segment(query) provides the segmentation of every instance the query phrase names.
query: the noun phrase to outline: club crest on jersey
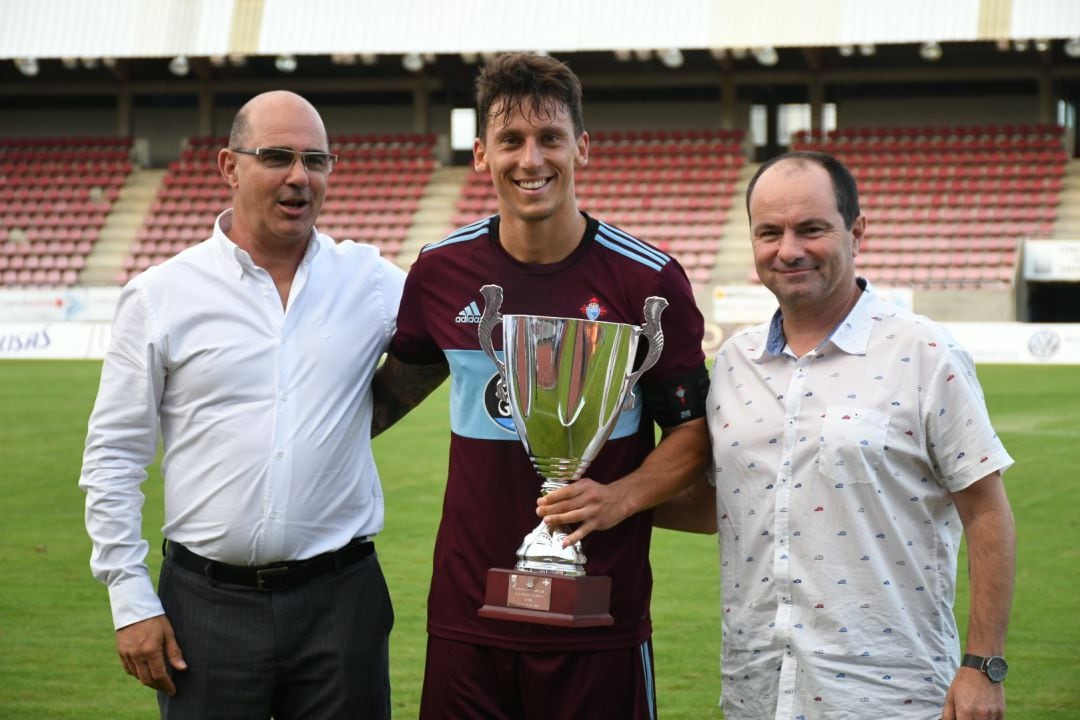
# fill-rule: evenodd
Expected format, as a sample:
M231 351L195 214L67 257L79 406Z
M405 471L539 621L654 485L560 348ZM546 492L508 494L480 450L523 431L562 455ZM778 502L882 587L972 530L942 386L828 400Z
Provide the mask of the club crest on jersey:
M587 319L595 321L603 317L607 314L607 309L602 306L596 297L592 297L585 305L580 308L581 312L585 315Z
M497 389L501 379L499 374L495 373L486 384L484 390L484 407L490 420L504 431L517 435L517 432L509 402L499 399Z

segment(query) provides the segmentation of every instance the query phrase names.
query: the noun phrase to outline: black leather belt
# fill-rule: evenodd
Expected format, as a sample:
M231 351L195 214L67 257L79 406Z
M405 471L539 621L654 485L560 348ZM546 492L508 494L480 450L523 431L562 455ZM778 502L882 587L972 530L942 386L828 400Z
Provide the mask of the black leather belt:
M285 590L296 587L318 576L339 570L369 556L374 550L374 543L370 540L358 538L336 551L325 553L306 560L281 562L260 566L237 566L214 561L195 554L179 543L166 541L165 553L167 557L186 569L202 574L214 581L251 587L263 591Z

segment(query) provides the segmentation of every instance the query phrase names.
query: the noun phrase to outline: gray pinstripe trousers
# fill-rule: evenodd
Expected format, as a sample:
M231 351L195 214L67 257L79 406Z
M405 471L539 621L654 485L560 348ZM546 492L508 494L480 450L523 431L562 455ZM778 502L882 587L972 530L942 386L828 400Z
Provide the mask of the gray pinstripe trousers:
M381 720L390 717L389 635L393 622L393 609L376 553L356 563L315 578L296 588L270 592L212 581L165 558L158 591L189 669L183 672L170 670L178 691L173 698L158 692L162 720L204 720L212 718L255 720Z

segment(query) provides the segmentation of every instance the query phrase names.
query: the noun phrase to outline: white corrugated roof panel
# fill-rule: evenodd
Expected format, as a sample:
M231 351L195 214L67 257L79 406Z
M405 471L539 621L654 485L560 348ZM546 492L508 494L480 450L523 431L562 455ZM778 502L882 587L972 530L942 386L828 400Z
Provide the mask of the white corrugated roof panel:
M242 49L268 54L387 53L450 53L532 49L554 52L626 49L787 47L979 39L980 11L988 0L643 0L549 0L543 4L524 0L455 0L447 3L428 0L321 0L304 4L294 0L0 0L0 57L154 57L228 54L237 9L248 9L241 17L257 21L258 31ZM1011 0L1011 13L995 25L992 32L1008 23L1007 36L1022 39L1080 36L1080 0Z
M1080 0L1012 0L1012 37L1023 39L1058 38L1080 36Z
M63 0L2 0L0 4L0 57L34 56L39 57L150 57L180 54L201 55L226 54L234 0Z
M968 41L978 39L979 0L841 0L843 5L841 13L842 23L837 44L849 44L865 42L886 44L920 42L926 40L953 41Z
M265 12L260 51L267 53L287 51L302 53L327 52L435 52L452 53L529 49L555 51L604 50L615 48L707 47L711 3L700 0L669 0L663 4L650 0L549 0L545 2L470 0L437 3L426 0L398 0L392 4L343 0L326 0L313 4L300 4L292 0L265 0Z

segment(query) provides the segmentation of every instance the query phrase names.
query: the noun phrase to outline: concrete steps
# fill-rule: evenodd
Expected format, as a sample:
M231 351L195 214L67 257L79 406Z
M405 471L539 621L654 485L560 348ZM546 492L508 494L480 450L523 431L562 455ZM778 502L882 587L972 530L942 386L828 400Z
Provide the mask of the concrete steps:
M453 227L453 218L455 206L467 177L472 170L468 167L440 167L434 171L428 183L396 259L397 264L407 270L424 245L441 240Z
M1063 187L1057 212L1057 218L1054 224L1052 238L1057 239L1066 239L1073 240L1080 239L1080 160L1070 160L1066 165L1066 173L1063 179Z
M137 169L130 174L104 224L101 235L86 260L86 267L80 272L79 283L83 285L115 285L125 259L128 255L165 175L165 170Z
M758 166L754 164L748 164L741 169L731 197L731 206L719 240L717 252L710 281L712 285L745 284L753 271L753 258L749 230L749 223L745 209L745 193L750 179L756 171Z

